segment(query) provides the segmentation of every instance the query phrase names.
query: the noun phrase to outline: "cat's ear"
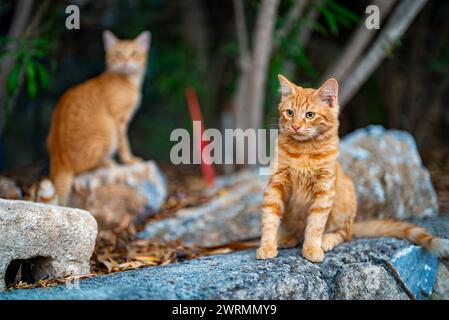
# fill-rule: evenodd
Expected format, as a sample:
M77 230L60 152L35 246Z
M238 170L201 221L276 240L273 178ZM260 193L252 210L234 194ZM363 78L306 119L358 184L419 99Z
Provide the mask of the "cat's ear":
M329 106L333 106L338 103L338 83L336 79L332 78L329 78L319 89L318 88L314 94L316 96L324 103L328 104Z
M103 39L105 50L107 51L117 43L119 39L111 32L111 31L107 30L103 32Z
M278 74L278 78L280 83L280 91L282 99L286 98L287 97L294 93L295 93L296 90L295 89L296 85L286 78L280 74Z
M136 37L135 41L143 48L144 48L147 52L150 47L151 41L151 34L149 31L145 31L140 34L140 35Z

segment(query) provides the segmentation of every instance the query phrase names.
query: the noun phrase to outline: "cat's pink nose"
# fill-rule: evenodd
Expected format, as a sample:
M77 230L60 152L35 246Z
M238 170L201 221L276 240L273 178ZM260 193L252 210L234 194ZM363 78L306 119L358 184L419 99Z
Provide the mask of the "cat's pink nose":
M292 128L295 132L299 130L300 128L300 126L294 125L292 125Z

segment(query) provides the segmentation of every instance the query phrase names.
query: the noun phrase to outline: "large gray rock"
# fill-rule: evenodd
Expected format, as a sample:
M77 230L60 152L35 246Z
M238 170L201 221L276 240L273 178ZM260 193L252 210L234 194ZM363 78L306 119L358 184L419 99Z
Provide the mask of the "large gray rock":
M31 264L31 277L36 280L46 277L53 278L58 278L68 275L80 275L90 273L90 258L94 250L97 233L97 223L89 212L82 210L23 201L7 200L0 199L0 291L5 289L5 279L7 268L12 267L20 261L29 260Z
M412 245L407 242L393 239L357 239L350 243L343 244L326 254L325 260L320 264L311 263L300 256L299 248L280 250L279 256L270 260L255 260L255 250L249 250L222 255L212 256L171 265L145 268L88 279L80 281L78 288L62 286L44 289L16 290L0 294L0 299L411 299L429 299L436 280L438 259L425 250ZM449 236L449 218L434 218L419 222L425 226L430 226L434 223L442 226L443 233Z
M111 228L119 226L124 221L130 221L133 219L137 222L141 221L150 215L155 213L162 207L167 195L167 190L165 178L155 162L151 161L147 161L130 165L116 165L109 167L105 167L92 171L84 173L76 177L73 186L73 190L69 205L73 207L85 209L92 213L96 218L101 228Z
M365 129L360 129L343 138L341 144L341 161L346 171L352 179L356 187L358 202L358 219L381 218L389 217L402 219L412 217L435 216L438 211L437 198L427 169L423 166L413 138L409 133L396 130L386 130L379 126L371 126ZM221 189L220 196L201 206L178 211L173 218L157 221L148 225L140 235L141 237L168 240L180 239L189 244L197 244L205 246L211 246L258 237L260 228L260 206L267 177L258 175L256 171L244 171L232 176L218 179L216 188L208 191L210 193Z
M412 135L404 131L394 130L386 130L380 126L370 126L365 129L360 129L344 137L341 142L341 154L340 158L342 165L355 184L357 192L359 218L402 218L433 216L438 213L438 201L428 171L423 165Z
M145 238L153 238L168 241L180 239L187 244L214 245L227 243L234 240L240 240L257 237L259 233L260 220L259 215L262 198L262 193L265 183L262 179L254 179L254 173L245 171L234 177L236 181L232 186L223 183L222 194L207 204L192 208L182 209L176 212L173 218L166 219L147 225L144 231L140 233L140 237Z

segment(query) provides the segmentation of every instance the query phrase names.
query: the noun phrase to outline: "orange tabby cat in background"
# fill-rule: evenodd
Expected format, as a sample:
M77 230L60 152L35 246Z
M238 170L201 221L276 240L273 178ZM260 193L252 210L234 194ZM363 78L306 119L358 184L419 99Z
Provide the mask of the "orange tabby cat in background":
M50 130L47 142L50 156L50 177L55 187L59 204L65 205L70 193L73 177L78 173L101 166L113 164L113 157L118 150L119 159L124 163L131 163L141 160L132 155L127 135L128 125L141 100L141 86L144 78L147 62L147 56L150 44L150 34L147 30L133 40L119 40L109 31L105 31L103 35L106 54L107 71L97 77L87 81L68 90L60 100L52 117Z
M354 223L356 212L356 197L353 183L343 171L338 161L339 145L338 129L339 125L338 82L334 79L329 79L317 90L298 87L283 76L279 76L282 97L279 107L280 118L279 123L278 158L277 167L269 182L265 192L262 207L262 234L260 247L257 251L257 259L266 259L276 257L278 244L282 247L293 247L303 240L302 253L303 257L313 262L322 262L325 253L344 241L350 241L352 236L369 237L389 236L408 240L425 247L440 256L449 255L449 240L437 238L429 234L422 228L407 222L387 220L377 220Z

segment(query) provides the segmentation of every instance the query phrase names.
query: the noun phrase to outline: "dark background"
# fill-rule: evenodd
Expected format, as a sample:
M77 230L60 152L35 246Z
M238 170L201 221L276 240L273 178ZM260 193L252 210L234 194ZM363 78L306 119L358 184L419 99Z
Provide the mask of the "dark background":
M238 62L240 49L235 26L234 1L218 1L187 0L173 1L151 0L59 1L32 1L32 10L26 23L28 29L15 47L8 47L8 38L16 11L21 1L0 1L1 70L5 68L5 59L13 59L13 66L19 65L17 79L9 75L0 85L8 89L3 94L4 121L1 134L0 153L0 168L4 170L22 170L38 165L45 174L48 158L45 145L51 113L60 97L66 89L104 71L104 56L101 33L108 28L121 38L133 38L146 28L152 32L152 42L141 108L130 125L130 138L134 153L145 158L168 162L170 149L173 143L169 141L169 132L178 127L192 129L185 97L186 87L194 87L198 93L207 127L223 128L223 114L233 109L240 73ZM386 127L403 129L413 133L426 164L441 168L447 167L449 111L447 106L449 82L449 1L430 0L423 8L377 69L344 106L341 129L342 134L370 124L380 124ZM289 12L297 1L281 0L275 18L274 40L277 46L270 55L264 94L262 127L271 127L276 123L278 95L277 73L286 73L296 83L303 86L317 86L325 73L338 58L365 17L365 8L371 1L307 1L303 15L293 26L286 36L279 38L277 33L285 24ZM243 0L250 50L258 14L262 1ZM81 9L81 30L67 30L65 26L65 7L73 2ZM309 33L309 40L301 42L298 35L306 29ZM309 14L313 9L318 13L312 19Z

